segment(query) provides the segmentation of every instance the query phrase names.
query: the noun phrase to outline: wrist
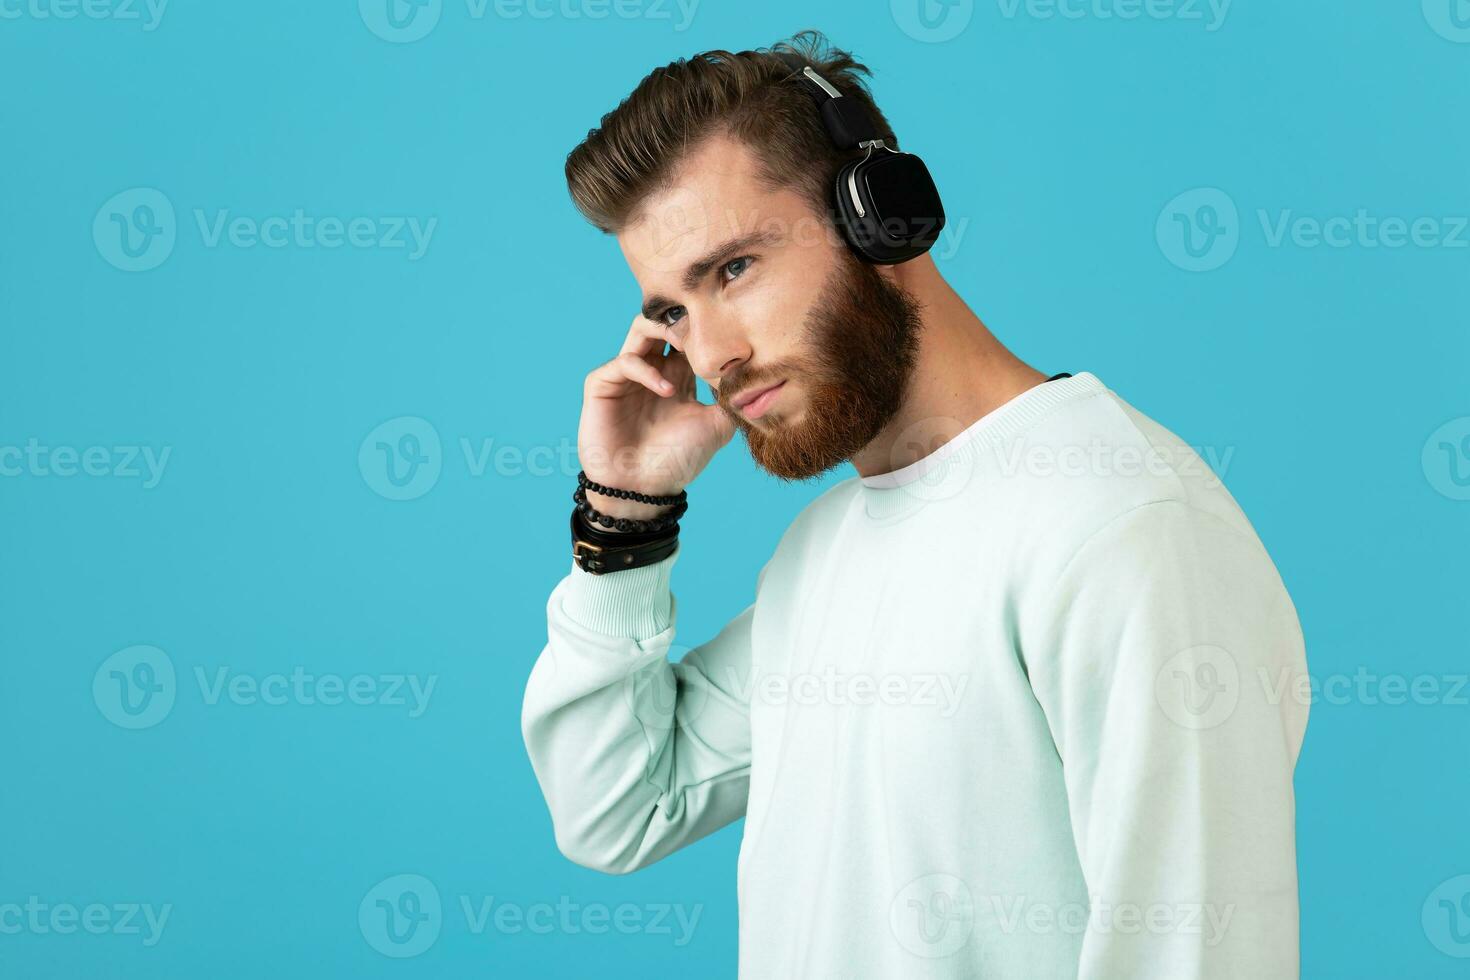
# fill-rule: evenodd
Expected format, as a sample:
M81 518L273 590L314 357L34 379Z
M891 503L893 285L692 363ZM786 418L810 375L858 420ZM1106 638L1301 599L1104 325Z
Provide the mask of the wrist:
M637 501L603 495L588 489L586 495L589 503L599 512L615 518L626 518L638 520L647 520L661 516L671 510L670 506L649 504ZM622 533L612 529L608 529L614 533Z

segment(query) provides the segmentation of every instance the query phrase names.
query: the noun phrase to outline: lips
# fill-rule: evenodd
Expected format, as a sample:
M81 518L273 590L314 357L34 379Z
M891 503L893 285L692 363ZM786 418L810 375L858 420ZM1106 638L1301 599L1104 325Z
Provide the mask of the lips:
M740 411L748 418L757 418L762 414L774 399L779 391L786 384L784 380L773 384L745 392L732 399L731 404L736 410Z

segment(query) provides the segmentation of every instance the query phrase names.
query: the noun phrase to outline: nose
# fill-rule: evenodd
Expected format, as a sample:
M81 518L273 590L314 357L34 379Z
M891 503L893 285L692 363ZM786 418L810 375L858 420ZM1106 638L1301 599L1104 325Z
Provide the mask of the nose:
M749 360L751 352L743 329L733 319L704 311L702 315L691 310L689 317L694 323L684 347L684 351L694 372L717 390L720 380L741 364Z

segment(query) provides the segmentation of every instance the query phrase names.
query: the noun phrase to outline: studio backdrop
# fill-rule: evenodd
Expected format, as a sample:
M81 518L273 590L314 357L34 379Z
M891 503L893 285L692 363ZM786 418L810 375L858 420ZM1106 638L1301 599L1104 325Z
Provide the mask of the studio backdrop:
M1304 977L1458 977L1470 969L1470 699L1465 557L1470 523L1470 184L1464 97L1470 77L1470 11L1462 0L1354 4L1249 0L908 0L755 5L708 0L386 0L232 3L155 0L0 0L0 746L0 977L14 978L734 976L738 824L632 877L586 871L561 856L519 732L522 691L547 634L546 598L572 565L567 531L583 376L615 353L642 298L613 240L587 225L569 202L562 169L567 152L653 67L710 48L755 49L813 27L873 68L872 89L901 138L921 152L944 196L949 220L932 253L943 273L1005 344L1045 373L1089 371L1192 445L1248 512L1299 609L1311 675L1311 722L1295 777ZM796 513L852 469L785 485L756 469L738 437L692 485L676 582L679 652L708 638L752 599L757 572Z

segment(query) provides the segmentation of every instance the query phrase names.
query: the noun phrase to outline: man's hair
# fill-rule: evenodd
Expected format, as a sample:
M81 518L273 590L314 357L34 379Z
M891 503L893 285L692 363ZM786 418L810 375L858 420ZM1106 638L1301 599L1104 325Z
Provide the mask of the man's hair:
M761 178L774 188L789 187L806 196L818 215L829 216L835 176L843 163L864 151L836 149L825 129L817 106L806 85L774 52L797 54L843 94L861 105L888 146L897 148L897 139L866 88L867 67L814 31L805 31L768 48L734 53L724 50L706 51L652 70L614 110L608 113L567 158L565 172L571 197L581 213L604 233L617 233L645 198L668 184L679 161L708 137L726 134L750 147L761 162Z

